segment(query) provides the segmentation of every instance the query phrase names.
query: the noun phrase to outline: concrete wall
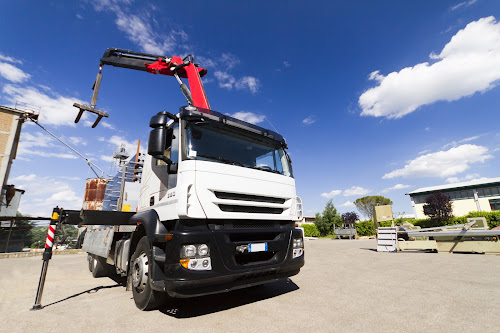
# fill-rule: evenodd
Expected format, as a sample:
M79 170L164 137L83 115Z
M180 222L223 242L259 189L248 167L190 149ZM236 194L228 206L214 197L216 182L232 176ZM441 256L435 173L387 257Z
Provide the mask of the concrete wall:
M12 161L15 157L22 122L20 118L25 112L5 107L0 105L0 198L3 202L3 197L5 192L3 188L6 185Z

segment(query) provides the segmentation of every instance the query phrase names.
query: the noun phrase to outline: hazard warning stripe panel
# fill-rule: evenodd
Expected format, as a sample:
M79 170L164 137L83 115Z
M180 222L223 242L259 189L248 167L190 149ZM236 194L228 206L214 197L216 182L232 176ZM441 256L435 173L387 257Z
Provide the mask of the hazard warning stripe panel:
M52 225L50 225L48 230L46 242L45 247L48 248L52 248L53 244L53 242L55 235L55 227Z

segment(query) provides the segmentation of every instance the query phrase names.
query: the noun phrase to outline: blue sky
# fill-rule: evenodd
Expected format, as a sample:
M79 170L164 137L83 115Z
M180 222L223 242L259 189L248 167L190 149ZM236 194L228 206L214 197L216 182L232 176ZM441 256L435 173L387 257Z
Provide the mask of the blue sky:
M149 117L161 110L173 112L186 103L173 78L105 66L98 105L111 116L92 130L93 115L86 115L78 125L73 123L76 113L73 102L89 104L99 60L106 48L115 47L170 56L194 53L197 61L210 71L203 80L212 109L248 120L281 133L288 141L299 195L303 198L306 215L315 215L331 198L340 212L354 211L353 200L366 195L383 195L392 199L394 213L412 213L408 192L420 187L499 176L500 138L498 103L500 94L500 3L493 0L445 1L316 1L305 6L303 1L191 1L181 6L174 1L11 1L0 4L0 104L10 106L24 102L41 108L40 123L90 158L108 174L112 165L109 157L122 142L133 152L139 139L147 141ZM86 179L94 175L84 161L33 125L23 126L20 148L10 175L10 182L27 190L21 204L21 212L36 215L49 215L56 203L68 209L80 209Z

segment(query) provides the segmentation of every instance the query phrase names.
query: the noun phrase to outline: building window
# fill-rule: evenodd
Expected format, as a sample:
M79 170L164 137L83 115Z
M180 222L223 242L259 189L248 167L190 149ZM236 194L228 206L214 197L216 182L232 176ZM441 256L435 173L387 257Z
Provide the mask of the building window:
M488 187L480 188L477 190L478 194L479 197L483 197L496 196L500 195L500 187L496 186L492 187Z
M489 200L490 206L492 211L499 210L500 210L500 199L491 199Z

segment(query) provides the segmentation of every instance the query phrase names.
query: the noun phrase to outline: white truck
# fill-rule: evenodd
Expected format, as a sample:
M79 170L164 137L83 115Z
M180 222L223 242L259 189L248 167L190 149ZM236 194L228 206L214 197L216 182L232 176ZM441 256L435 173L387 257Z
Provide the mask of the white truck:
M95 277L117 273L127 277L127 287L132 290L135 303L140 310L155 309L170 297L192 297L238 289L287 278L298 273L304 262L304 246L302 231L295 228L295 223L302 219L302 204L296 193L290 157L286 151L287 145L282 135L209 109L200 76L207 72L192 62L192 58L170 58L116 49L108 49L102 59L91 108L79 105L82 111L101 112L94 109L99 85L102 65L110 65L176 76L189 103L176 114L161 112L151 118L148 151L143 166L138 208L136 213L104 211L83 211L66 214L68 223L91 225L86 232L82 248L89 253L89 268ZM181 82L180 77L188 77L191 91Z

